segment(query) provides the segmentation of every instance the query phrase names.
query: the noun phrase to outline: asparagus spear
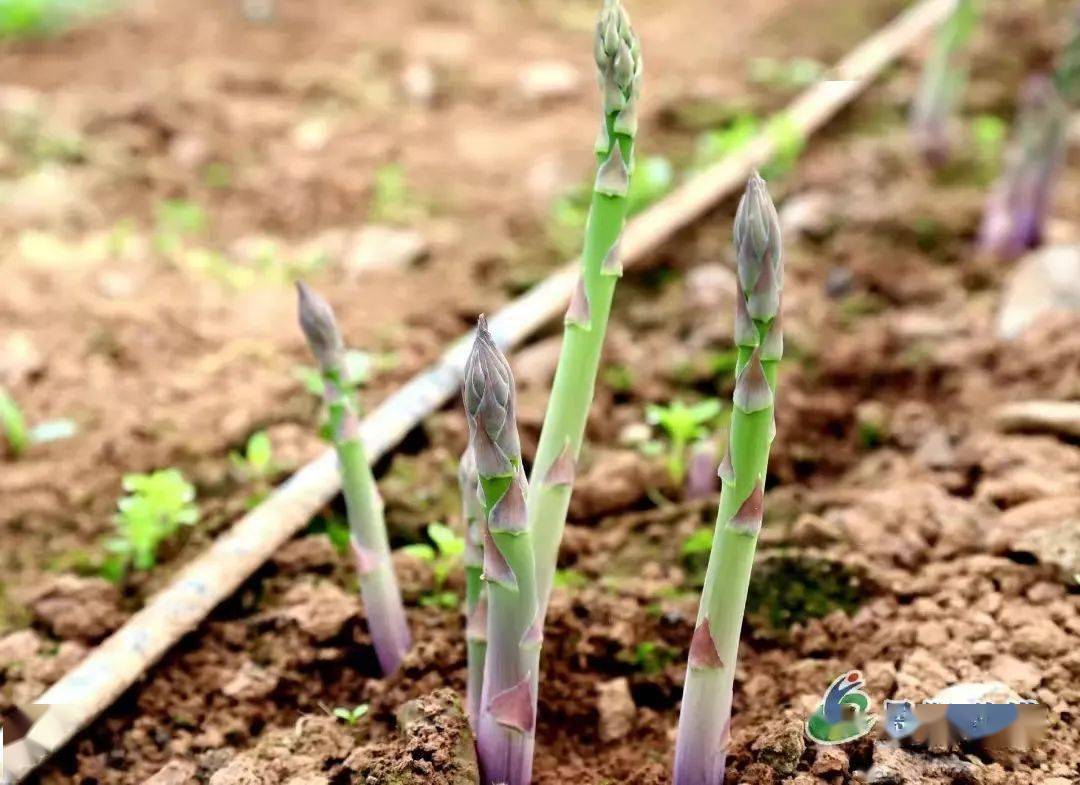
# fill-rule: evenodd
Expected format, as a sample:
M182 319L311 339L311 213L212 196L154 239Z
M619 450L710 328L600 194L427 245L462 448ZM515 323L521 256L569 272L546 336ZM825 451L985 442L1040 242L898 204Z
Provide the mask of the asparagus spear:
M526 514L526 484L516 423L514 379L509 364L489 334L484 316L480 317L474 344L466 365L463 397L469 425L470 440L486 522L483 547L483 578L487 585L488 603L487 645L481 702L477 727L477 746L485 785L530 785L535 725L535 670L539 655L540 634L533 545Z
M477 727L480 710L487 643L487 592L483 580L483 542L486 519L484 507L479 497L479 481L475 458L471 449L467 447L461 459L459 469L459 485L461 490L463 519L465 526L465 542L464 565L466 580L466 600L465 607L468 673L467 678L467 712L473 728Z
M595 29L594 52L603 99L603 112L595 149L598 165L582 255L582 275L566 316L563 343L535 459L528 509L529 527L535 538L538 595L541 609L545 609L555 573L558 551L566 518L574 472L593 395L599 362L616 283L622 272L618 243L627 213L627 193L633 166L638 104L643 63L638 40L631 27L629 17L618 0L605 0Z
M1057 175L1064 156L1067 111L1051 79L1044 75L1030 77L1025 86L1014 137L1009 146L1003 172L989 195L980 230L979 243L983 251L1005 259L1014 258L1042 243L1045 220Z
M342 488L346 503L353 550L370 634L383 673L389 675L397 669L411 645L410 635L398 585L392 567L389 544L383 516L383 505L360 436L359 421L354 403L345 382L343 342L329 303L298 281L299 321L308 343L319 364L324 382L324 397L328 408L332 440L338 456Z
M734 241L738 262L735 335L738 352L729 448L719 470L722 486L715 534L690 652L677 738L674 785L723 785L726 750L729 733L735 664L751 569L762 519L764 483L770 447L775 434L774 403L777 364L782 354L781 295L783 280L782 251L779 222L764 180L754 172L738 207L734 225Z
M939 167L947 163L949 155L948 126L964 88L967 77L963 51L978 21L978 9L976 0L956 0L953 12L939 29L932 53L925 66L912 108L911 126L917 147L929 165Z

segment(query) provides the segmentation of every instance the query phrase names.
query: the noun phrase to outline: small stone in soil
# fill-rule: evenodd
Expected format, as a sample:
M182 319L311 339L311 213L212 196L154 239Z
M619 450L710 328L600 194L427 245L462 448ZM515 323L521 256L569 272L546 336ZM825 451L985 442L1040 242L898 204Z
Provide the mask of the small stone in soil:
M599 734L602 741L609 742L623 738L629 734L633 727L636 710L627 679L619 678L597 685L597 708L599 715Z
M805 750L805 743L802 723L794 721L782 721L765 730L752 746L758 761L769 766L779 774L787 776L794 773Z
M177 759L169 762L144 782L144 785L184 785L195 779L196 767L193 762Z

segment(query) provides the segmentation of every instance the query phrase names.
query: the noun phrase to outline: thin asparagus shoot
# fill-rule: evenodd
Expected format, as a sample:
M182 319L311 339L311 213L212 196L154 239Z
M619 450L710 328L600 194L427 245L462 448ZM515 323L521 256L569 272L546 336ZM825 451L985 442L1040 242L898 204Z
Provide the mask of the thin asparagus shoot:
M545 610L552 585L575 471L594 390L601 352L616 284L623 270L619 256L619 241L627 213L627 194L634 163L634 147L643 63L638 39L619 0L605 0L595 29L594 53L603 100L603 110L595 151L598 164L582 254L582 274L565 318L563 342L535 459L528 507L529 525L535 540L538 594L541 610Z
M494 342L481 315L472 349L466 364L463 397L469 427L470 441L485 518L483 553L483 576L488 593L487 644L481 703L476 733L484 785L529 785L531 778L535 723L535 673L541 644L532 537L527 524L525 478L516 421L514 379L508 362Z
M939 29L932 52L925 66L912 107L910 123L916 147L930 166L939 167L947 164L950 151L949 126L967 79L964 51L978 20L977 0L956 0L954 9Z
M466 579L466 596L465 609L468 671L467 676L467 714L474 729L476 729L480 711L487 642L487 591L483 579L483 543L486 520L484 507L479 497L479 480L475 459L471 447L467 447L461 459L459 467L459 483L462 500L462 512L465 529L464 567Z
M1041 244L1052 193L1065 152L1067 116L1066 108L1051 79L1045 75L1031 76L1025 85L1015 131L1007 152L1003 172L990 191L979 234L979 246L984 253L1004 259L1012 259Z
M344 348L332 309L326 301L302 283L298 281L299 322L311 350L318 362L324 382L324 397L328 409L331 437L338 457L342 488L346 503L351 539L369 630L382 671L386 676L396 671L412 643L398 584L393 570L381 499L361 439L356 405L345 381Z
M775 434L774 405L777 365L782 355L781 296L783 281L782 249L779 221L764 180L754 173L736 210L734 240L737 258L737 295L734 333L738 354L728 450L720 465L721 494L714 538L692 641L677 736L674 785L723 785L731 712L734 671L749 582L763 510L763 490L770 447Z

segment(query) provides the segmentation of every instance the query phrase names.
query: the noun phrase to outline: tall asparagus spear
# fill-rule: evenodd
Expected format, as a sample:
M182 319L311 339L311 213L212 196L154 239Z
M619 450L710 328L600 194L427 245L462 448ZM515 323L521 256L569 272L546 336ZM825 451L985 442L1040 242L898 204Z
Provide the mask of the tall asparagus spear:
M526 485L516 421L514 379L508 362L494 342L481 315L474 344L466 365L463 398L469 425L470 443L486 519L483 549L483 575L488 591L487 651L476 735L484 785L530 785L535 723L535 670L540 644L540 632L532 539L526 516Z
M780 304L783 279L782 252L779 221L764 180L754 173L739 204L734 225L734 240L737 256L737 286L735 336L738 352L729 448L719 470L722 486L715 534L690 652L677 738L674 785L723 785L732 703L733 679L748 586L763 509L763 490L770 446L775 434L774 403L777 364L783 351Z
M605 0L595 30L594 52L603 99L603 113L595 149L598 165L582 255L582 275L566 316L563 343L535 459L529 501L529 526L535 537L538 594L541 610L547 607L569 502L574 472L593 395L602 348L616 283L622 272L618 244L627 213L627 193L633 166L638 104L643 63L638 40L631 27L629 17L618 0Z
M462 499L462 509L465 532L464 566L466 578L466 597L465 610L468 672L467 677L467 712L472 726L476 729L480 711L487 642L487 592L483 580L483 543L486 520L485 510L479 498L479 481L475 459L471 447L467 447L461 459L459 469L459 483Z
M324 397L328 408L331 434L338 457L342 488L346 503L351 538L369 630L382 671L387 675L395 671L411 645L410 635L398 585L393 571L383 513L383 505L361 440L356 409L345 381L343 342L329 303L298 281L299 321L308 343L319 364L324 383Z

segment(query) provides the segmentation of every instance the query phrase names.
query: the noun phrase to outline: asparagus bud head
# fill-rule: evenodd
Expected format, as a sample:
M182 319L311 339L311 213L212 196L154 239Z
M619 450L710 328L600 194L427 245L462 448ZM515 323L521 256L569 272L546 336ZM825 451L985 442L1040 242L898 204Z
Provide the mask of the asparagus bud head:
M494 341L488 329L485 317L481 316L478 321L476 338L466 363L463 396L470 433L470 442L478 474L482 477L513 475L522 460L515 419L515 385L509 363Z
M746 304L748 317L758 321L768 321L778 316L783 279L781 231L777 211L768 192L765 180L755 171L751 176L737 209L734 226L734 242L737 258L737 270L739 287Z
M341 335L332 309L326 301L302 282L297 281L299 322L308 344L320 366L321 370L325 373L339 368L344 349Z
M628 14L618 0L605 0L597 21L594 43L594 55L598 70L599 83L604 94L604 111L608 114L629 109L624 121L628 124L634 114L636 98L639 91L643 66L640 43L632 28ZM627 130L628 135L633 135L633 130Z

